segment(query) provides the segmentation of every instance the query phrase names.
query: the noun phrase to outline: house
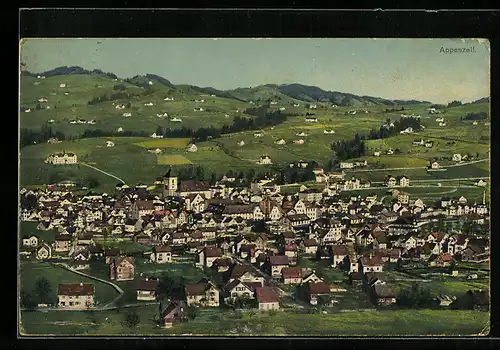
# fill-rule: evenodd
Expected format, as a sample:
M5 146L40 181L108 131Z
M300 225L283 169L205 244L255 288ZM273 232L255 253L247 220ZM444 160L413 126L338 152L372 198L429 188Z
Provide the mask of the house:
M302 282L302 268L298 267L286 267L281 270L282 278L284 284L301 284Z
M286 141L284 139L280 139L276 141L275 140L275 144L282 145L286 144Z
M134 258L132 257L118 257L113 259L109 265L110 273L110 280L123 281L134 280L134 269L135 271Z
M237 142L238 146L240 146L240 147L245 145L245 142L242 140L241 139L238 143Z
M22 245L25 247L37 247L39 243L39 240L37 236L33 235L29 236L24 236L22 239Z
M256 162L257 164L264 165L272 164L271 158L269 156L265 155L262 155Z
M354 167L354 163L350 162L341 162L340 164L340 168L343 169L349 169Z
M349 256L349 252L347 246L343 245L333 245L332 247L333 261L333 265L335 266L339 266L345 262L347 257Z
M481 179L479 181L475 183L476 186L485 187L486 187L487 183L487 182Z
M266 266L268 269L268 274L275 278L277 278L281 277L281 270L284 268L289 266L289 260L288 256L284 255L276 255L274 256L269 256L267 262Z
M264 284L264 277L257 275L253 268L247 265L237 264L233 264L227 272L226 274L228 282L233 281L237 279L245 283L260 283L262 287Z
M229 297L233 302L237 298L244 298L253 299L256 288L263 286L258 282L241 282L238 278L230 282L226 285L225 290L229 293Z
M317 118L313 118L309 117L310 118L305 118L305 121L311 123L309 122L314 122L314 123L318 122L318 119Z
M94 284L89 284L77 283L75 284L59 284L57 298L57 304L58 308L73 309L86 309L90 307L94 306Z
M157 246L153 248L153 251L150 256L150 261L161 264L159 263L170 263L173 261L172 258L172 247L168 246Z
M309 303L312 305L317 305L318 301L318 297L324 295L329 295L331 294L330 287L327 283L323 282L316 282L314 283L308 283L307 287L308 299Z
M316 254L318 248L318 244L316 240L314 239L303 239L303 241L301 243L301 248L303 249L305 254L309 254L313 255Z
M197 152L197 146L195 144L191 143L186 147L186 150L189 152Z
M373 155L376 157L380 157L381 153L381 152L377 150L378 151L374 151Z
M279 310L280 307L279 302L279 297L278 293L274 288L270 287L257 287L255 291L255 296L257 300L259 307L259 311Z
M194 306L195 307L219 307L219 290L210 282L201 282L201 283L185 285L185 289L184 287L188 307Z
M217 272L222 273L226 272L232 267L233 263L233 261L229 258L217 258L217 259L213 261L212 266Z
M37 260L43 260L50 259L52 255L52 250L51 246L46 243L41 243L35 250L35 256Z
M410 179L406 176L404 175L400 177L399 178L399 186L402 187L409 187L410 183Z
M68 236L70 235L59 235L55 237L54 247L54 251L57 252L66 252L70 250L71 237Z
M462 158L461 154L453 154L452 159L452 160L456 162L460 162L462 159Z
M438 255L436 254L432 254L429 258L429 266L434 267L446 267L451 265L451 261L453 260L453 256L451 254L447 253L443 253Z
M111 141L106 141L106 147L113 147L116 145Z
M324 134L335 134L335 131L330 129L325 129L324 132Z
M359 260L360 271L364 274L368 272L382 272L383 270L383 262L381 258L382 257L370 255L369 257L361 257Z
M375 283L370 289L370 294L372 301L375 305L390 305L396 303L396 294L393 288L389 285L385 283Z
M259 132L255 133L254 132L254 137L263 137L263 133Z
M82 270L89 269L90 267L90 253L87 249L81 250L72 253L71 259L72 259L70 264L73 269L76 270Z
M430 168L433 169L438 169L440 168L440 164L436 161L435 161L431 163Z
M163 135L158 135L155 133L154 133L149 137L153 138L157 139L155 138L161 138L159 139L163 138Z
M45 160L45 163L57 165L66 164L77 164L77 158L76 154L72 153L59 153L51 155Z
M302 274L302 280L301 284L323 282L323 280L316 275L315 272L316 271L312 271L308 270L310 271L303 271Z
M159 281L156 279L150 279L146 277L146 278L139 281L136 293L137 293L137 300L151 301L155 301L158 295L158 285Z
M222 252L221 248L216 247L212 246L205 246L198 254L198 263L202 266L210 268L216 260L222 257Z
M122 115L122 117L130 117L133 115L129 112L124 112Z
M176 323L180 323L184 319L186 307L187 307L185 301L181 300L174 300L170 301L160 302L159 308L160 314L160 326L164 328L170 328Z
M294 140L294 143L297 144L301 145L305 143L306 142L302 139L298 139L300 140Z

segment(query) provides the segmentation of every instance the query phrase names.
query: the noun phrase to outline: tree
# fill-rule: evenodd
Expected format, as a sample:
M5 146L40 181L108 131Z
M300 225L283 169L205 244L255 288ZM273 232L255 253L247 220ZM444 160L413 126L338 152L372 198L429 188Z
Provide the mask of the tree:
M46 304L50 303L50 294L52 290L52 288L50 282L43 276L39 278L38 278L35 285L35 295L37 296L39 303L46 303Z
M35 108L35 110L39 111L41 108L40 102L39 104L38 102Z
M403 269L403 262L401 258L398 258L397 263L396 261L396 266L395 270L398 271L402 271Z
M134 328L140 323L140 319L139 316L135 310L130 310L132 311L129 311L125 314L123 322L124 326L125 326L129 328Z
M129 101L126 105L127 110L128 109L131 108L131 104Z
M156 135L160 136L163 135L164 135L164 131L162 127L163 126L158 126L156 129Z
M186 310L186 315L188 319L193 320L197 317L198 313L198 309L195 307L187 307Z
M420 284L416 283L412 283L412 285L401 290L397 299L397 304L400 306L410 308L424 308L433 305L433 299L430 290Z
M99 186L100 184L100 182L96 179L93 177L89 177L87 181L88 187L92 189L93 188L95 188Z
M37 304L31 295L31 294L21 291L20 300L21 307L25 308L29 310L32 310L36 308Z
M332 298L330 294L327 294L323 295L319 295L317 299L318 305L323 306L329 306L331 303L332 302Z

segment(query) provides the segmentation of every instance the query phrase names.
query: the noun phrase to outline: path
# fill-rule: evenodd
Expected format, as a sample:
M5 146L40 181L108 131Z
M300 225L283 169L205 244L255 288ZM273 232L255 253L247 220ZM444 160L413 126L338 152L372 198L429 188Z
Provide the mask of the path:
M80 164L91 168L102 173L106 175L114 178L118 180L124 184L125 184L125 181L112 174L111 174L93 166L83 162L80 162Z
M428 169L427 168L427 166L423 167L409 167L391 168L369 169L362 169L358 170L354 169L349 169L345 171L352 172L371 172L382 171L403 170ZM447 169L445 168L464 166L481 162L489 161L489 159L482 159L473 161L467 162L465 162L457 164L442 166L440 167L445 169Z

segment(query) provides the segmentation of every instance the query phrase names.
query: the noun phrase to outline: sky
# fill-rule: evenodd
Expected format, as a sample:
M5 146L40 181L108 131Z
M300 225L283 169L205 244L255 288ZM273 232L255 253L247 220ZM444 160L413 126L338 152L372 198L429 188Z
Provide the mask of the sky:
M489 42L471 39L261 39L190 39L186 38L156 39L82 39L66 38L62 39L27 39L21 43L21 61L26 62L26 69L35 73L43 72L60 66L79 66L86 69L100 69L105 72L111 72L122 78L149 73L161 76L176 84L189 84L223 90L267 84L284 84L297 83L316 86L328 91L336 91L394 99L408 99L425 100L437 103L446 103L453 100L472 101L490 95L490 63ZM474 47L476 52L444 53L446 48L467 48Z

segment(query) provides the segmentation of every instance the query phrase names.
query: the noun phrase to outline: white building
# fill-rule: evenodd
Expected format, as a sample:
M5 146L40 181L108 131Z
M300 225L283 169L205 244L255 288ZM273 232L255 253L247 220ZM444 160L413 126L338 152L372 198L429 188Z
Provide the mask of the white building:
M189 144L186 148L187 151L190 152L197 152L197 147L196 145L191 143L192 144Z
M106 147L113 147L116 145L111 141L106 141Z
M59 153L51 155L45 160L45 163L58 165L61 164L77 164L77 158L76 154L72 153Z
M256 163L259 164L264 165L268 164L272 164L271 158L269 156L265 155L261 156L259 160L258 159Z

